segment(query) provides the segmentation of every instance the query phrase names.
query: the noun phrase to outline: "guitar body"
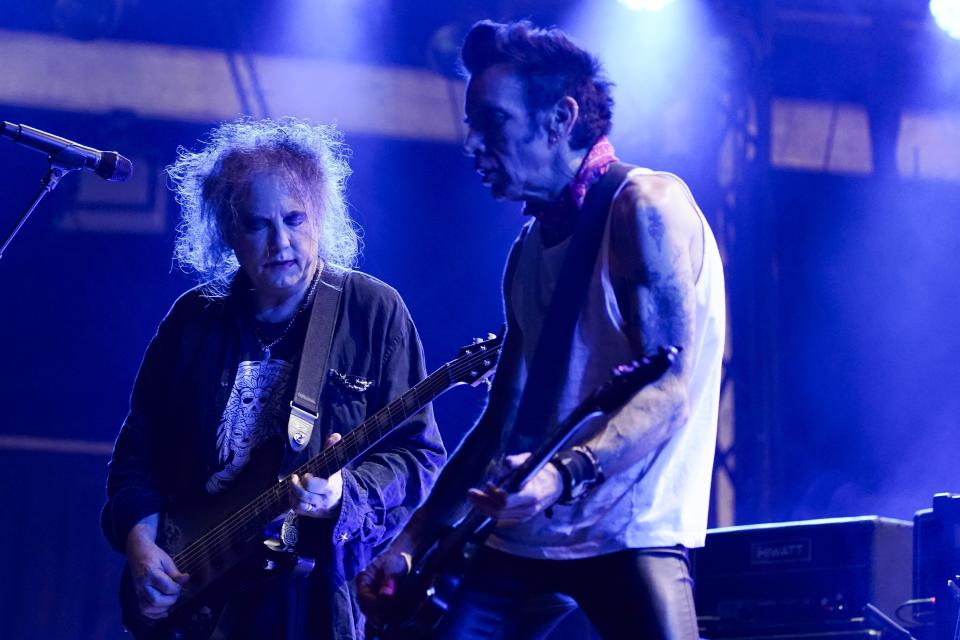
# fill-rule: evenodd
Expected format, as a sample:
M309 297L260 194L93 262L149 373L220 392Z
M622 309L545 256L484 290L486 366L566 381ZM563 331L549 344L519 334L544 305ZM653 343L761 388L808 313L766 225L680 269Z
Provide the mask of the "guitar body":
M398 586L397 595L392 605L392 615L387 616L388 621L377 636L381 640L414 640L429 637L449 609L449 604L473 562L476 553L483 545L495 522L474 512L455 527L448 529L430 549L419 559L411 573Z
M274 551L261 544L262 549L256 549L237 564L203 587L186 588L182 597L171 610L169 616L161 620L152 620L140 614L138 601L134 591L129 569L125 568L121 577L120 596L123 627L137 640L208 640L222 621L223 613L235 589L284 574L297 574L305 565L307 573L313 566L312 560L299 557L295 553Z
M429 637L449 610L450 599L454 595L460 584L456 576L449 576L455 579L447 582L440 576L410 577L403 588L406 595L419 594L420 598L402 599L396 603L405 611L402 620L394 624L388 624L382 628L376 636L380 640L416 640Z
M121 577L120 588L121 619L125 630L136 640L170 640L178 638L204 640L212 635L217 625L226 602L226 598L216 599L212 594L206 597L206 604L190 610L179 606L174 607L169 616L159 620L154 620L144 617L139 610L139 603L133 587L133 583L128 567L125 567Z
M120 585L121 616L124 627L138 640L162 640L173 638L204 640L212 634L220 621L222 610L233 592L239 587L287 572L294 572L306 564L312 568L312 564L288 550L277 550L281 547L259 526L239 529L219 544L204 546L205 553L197 553L187 558L188 564L178 563L178 567L190 574L190 579L167 617L161 620L152 620L141 615L129 567L124 568ZM158 545L173 557L201 538L210 538L217 529L209 524L223 521L218 513L211 519L211 509L205 507L162 514L157 539Z

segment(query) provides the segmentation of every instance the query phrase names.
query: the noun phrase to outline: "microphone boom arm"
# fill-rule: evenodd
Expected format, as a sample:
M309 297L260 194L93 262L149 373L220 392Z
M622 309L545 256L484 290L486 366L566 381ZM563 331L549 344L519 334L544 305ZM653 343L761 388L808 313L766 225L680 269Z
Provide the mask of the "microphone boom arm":
M47 173L41 182L41 186L39 191L34 199L5 238L0 246L0 259L2 259L4 252L43 198L56 187L60 179L69 172L77 170L81 166L66 166L60 165L51 155L50 160L50 167Z
M42 181L40 190L32 202L0 245L0 260L7 248L44 196L54 189L62 177L72 171L85 168L91 170L104 179L111 181L126 181L132 174L132 163L125 157L114 151L100 151L47 132L24 125L0 121L0 137L6 137L18 144L46 154L50 162L49 170Z

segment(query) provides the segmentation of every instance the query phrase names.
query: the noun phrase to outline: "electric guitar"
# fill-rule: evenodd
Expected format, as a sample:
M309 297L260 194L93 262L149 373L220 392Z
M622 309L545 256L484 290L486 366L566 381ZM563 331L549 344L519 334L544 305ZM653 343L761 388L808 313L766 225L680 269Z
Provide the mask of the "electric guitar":
M495 527L497 521L472 508L456 525L443 531L427 550L414 559L410 574L399 582L396 590L379 622L380 626L374 636L380 640L413 640L429 637L448 609L448 603L458 587L474 556ZM658 353L641 361L618 366L612 371L611 378L596 389L567 416L548 436L545 442L518 467L499 480L497 485L509 493L517 492L562 448L575 436L587 417L596 413L609 414L621 407L643 387L659 379L678 358L679 349L675 347L661 348Z
M160 620L152 620L141 615L128 566L124 569L120 586L121 619L126 629L138 640L164 640L170 638L207 639L214 632L223 609L233 591L246 584L285 571L304 574L313 569L311 559L297 556L293 548L295 541L285 528L278 539L265 540L265 531L289 511L290 477L286 475L240 507L211 512L209 505L185 510L172 509L161 514L156 543L170 554L178 569L191 575L168 616ZM348 432L340 441L325 449L293 472L301 476L306 472L325 479L362 455L436 397L461 383L475 386L487 380L494 372L502 343L502 336L491 336L461 349L457 358L447 363ZM255 491L238 491L243 496L253 495Z

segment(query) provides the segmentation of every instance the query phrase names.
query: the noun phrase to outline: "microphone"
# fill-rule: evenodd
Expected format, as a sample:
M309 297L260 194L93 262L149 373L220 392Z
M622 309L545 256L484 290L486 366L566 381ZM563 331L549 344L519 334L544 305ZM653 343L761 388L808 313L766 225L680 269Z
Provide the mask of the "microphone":
M133 167L131 161L115 151L102 151L76 143L67 139L24 125L4 121L0 127L0 135L7 137L19 144L47 154L55 161L57 165L69 170L84 168L90 169L105 180L121 182L131 178Z

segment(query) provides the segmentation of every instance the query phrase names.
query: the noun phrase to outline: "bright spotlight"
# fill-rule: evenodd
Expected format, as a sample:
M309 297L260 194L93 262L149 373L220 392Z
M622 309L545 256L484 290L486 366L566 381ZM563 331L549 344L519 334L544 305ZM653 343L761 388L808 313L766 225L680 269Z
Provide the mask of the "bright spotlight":
M954 39L960 39L960 0L930 0L929 9L939 27Z
M620 3L635 11L649 11L651 12L660 11L673 2L673 0L619 0Z

